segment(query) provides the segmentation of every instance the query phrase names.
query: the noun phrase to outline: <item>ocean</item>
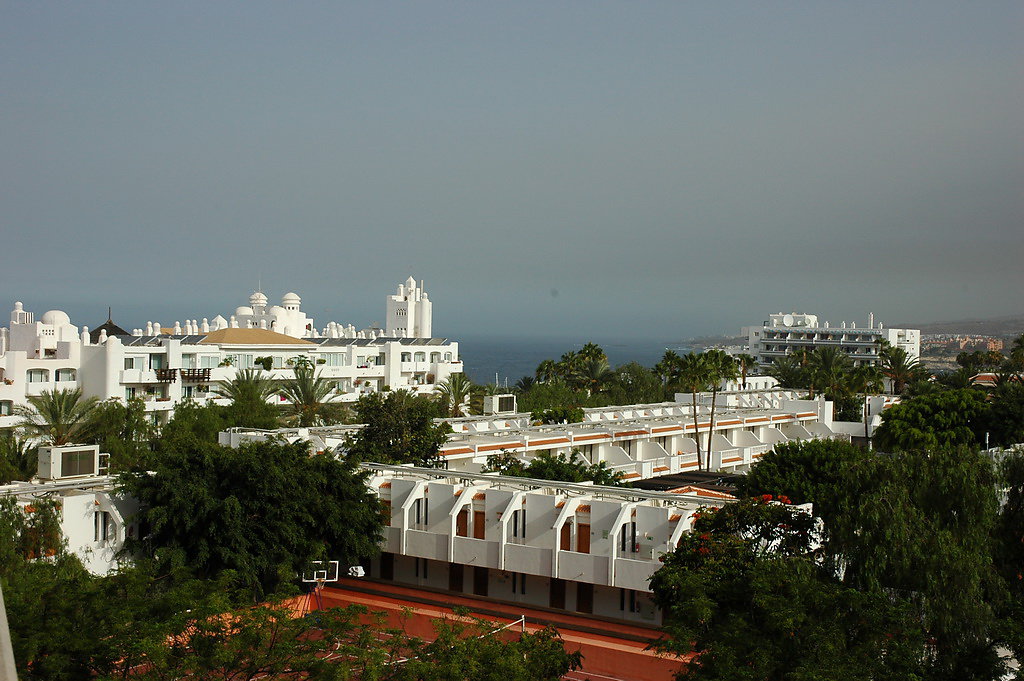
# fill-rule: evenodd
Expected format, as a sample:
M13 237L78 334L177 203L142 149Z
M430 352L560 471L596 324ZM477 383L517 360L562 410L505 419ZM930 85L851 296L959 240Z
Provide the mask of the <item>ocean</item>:
M476 383L494 383L496 374L499 384L512 386L521 376L534 376L537 365L545 359L557 360L567 351L579 351L587 341L597 343L605 352L612 367L634 361L650 368L659 361L668 348L684 353L690 350L686 345L675 339L629 339L625 340L589 339L579 342L563 339L550 339L534 338L524 339L473 337L454 338L459 344L460 356L464 363L464 372Z

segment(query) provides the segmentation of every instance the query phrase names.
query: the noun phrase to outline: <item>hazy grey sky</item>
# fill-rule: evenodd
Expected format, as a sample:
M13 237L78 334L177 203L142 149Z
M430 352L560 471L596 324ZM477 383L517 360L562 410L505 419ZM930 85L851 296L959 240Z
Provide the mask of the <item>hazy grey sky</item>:
M435 306L435 334L671 337L736 329L781 309L814 312L829 320L875 317L890 323L1024 312L1024 2L627 2L102 2L0 3L0 308L19 300L38 313L59 306L82 325L102 322L108 303L125 326L230 313L261 280L271 299L295 289L317 321L383 322L383 296L410 274L425 280Z

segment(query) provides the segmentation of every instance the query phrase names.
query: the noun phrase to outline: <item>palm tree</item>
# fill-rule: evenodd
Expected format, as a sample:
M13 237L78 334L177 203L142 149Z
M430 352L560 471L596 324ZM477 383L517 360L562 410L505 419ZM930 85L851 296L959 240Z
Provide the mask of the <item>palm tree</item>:
M587 342L578 353L579 358L584 361L599 360L603 360L606 364L608 361L607 356L603 349L598 345L592 342Z
M820 347L809 356L808 366L813 384L818 385L829 399L835 404L848 392L848 376L853 366L852 361L847 353L836 347Z
M474 386L471 380L463 373L453 373L448 379L436 385L436 392L444 406L444 410L452 417L460 417L465 415L466 402L470 399Z
M329 396L334 392L334 382L319 376L311 364L297 364L294 371L295 377L282 382L277 392L289 402L285 410L299 427L305 427L330 424L337 421L340 411L337 405L330 403Z
M739 372L736 360L722 350L710 350L705 353L708 376L712 397L710 415L710 426L708 444L708 454L707 461L710 469L713 446L712 443L715 425L716 398L721 389L723 382L737 379Z
M555 366L556 375L572 385L573 380L579 368L581 361L580 355L574 351L570 351L563 354Z
M902 393L907 383L922 376L923 370L918 360L911 357L903 348L891 346L883 349L881 358L883 374L890 380L893 394L898 394Z
M654 367L654 372L661 380L663 384L667 387L677 380L680 368L681 359L677 353L671 350L666 350L662 358Z
M805 372L797 359L793 357L780 357L767 367L767 373L779 382L779 387L786 389L796 389L806 387L805 376Z
M748 354L740 354L735 357L738 363L742 384L742 389L746 391L747 383L746 379L751 369L756 369L758 362L754 356Z
M92 415L98 403L98 398L94 397L85 398L81 388L44 391L41 394L27 397L28 405L16 405L13 413L21 418L19 425L29 436L41 439L50 445L59 446L80 442L86 438L90 428Z
M694 427L694 436L697 446L698 470L702 467L701 441L699 431L697 399L697 394L706 390L709 382L709 372L704 354L696 354L691 352L680 359L677 375L680 386L691 394L691 404Z
M574 378L575 382L585 389L589 395L599 392L614 378L615 374L609 366L607 361L603 359L590 359L582 362L580 366L575 373Z
M19 438L13 431L9 430L0 434L0 484L5 484L17 480L27 480L35 474L37 469L37 459L36 450L29 446L28 442Z
M233 379L217 387L213 392L218 396L229 399L236 404L264 403L277 391L274 381L264 377L261 372L254 369L245 369L236 373Z
M558 374L557 364L552 359L548 359L542 361L538 366L535 373L536 379L539 382L547 382L555 378Z
M518 393L527 393L533 386L537 382L534 377L526 375L517 380L513 387L513 390Z

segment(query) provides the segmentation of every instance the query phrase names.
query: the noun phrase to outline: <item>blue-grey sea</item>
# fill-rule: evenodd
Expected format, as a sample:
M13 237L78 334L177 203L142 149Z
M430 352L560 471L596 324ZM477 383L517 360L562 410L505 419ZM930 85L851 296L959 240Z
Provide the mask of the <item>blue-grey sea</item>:
M561 339L514 339L502 337L452 337L458 341L465 372L475 383L494 383L496 375L499 384L512 386L521 376L533 376L537 365L545 359L557 360L566 352L580 350L586 342L595 342L603 348L612 367L634 361L650 368L660 360L667 348L686 353L689 347L677 339L639 339L615 340L589 339L577 342Z

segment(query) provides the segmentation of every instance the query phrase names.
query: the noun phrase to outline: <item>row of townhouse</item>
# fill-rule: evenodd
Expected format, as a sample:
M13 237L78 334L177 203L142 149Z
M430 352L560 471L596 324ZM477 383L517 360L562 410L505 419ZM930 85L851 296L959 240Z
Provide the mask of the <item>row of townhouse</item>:
M850 440L851 434L833 429L832 404L822 398L813 400L799 399L794 391L771 390L719 394L713 429L708 396L698 396L696 424L692 406L682 401L585 409L582 423L551 425L535 425L527 413L445 419L453 431L439 453L448 470L479 473L487 467L489 457L506 454L528 461L542 452L570 455L574 450L590 463L602 463L628 480L644 479L704 468L717 471L745 471L778 443L823 438ZM315 451L343 448L346 436L359 426L272 430L232 429L221 434L221 444L236 446L245 441L281 437L291 441L308 440ZM698 440L702 457L698 462Z
M144 399L149 416L155 424L165 424L177 403L188 398L201 403L217 399L215 388L232 380L241 369L260 369L268 379L283 380L294 376L294 365L301 358L314 364L319 375L334 382L333 401L353 401L365 394L388 388L431 394L436 384L463 370L458 344L441 337L392 337L379 333L349 333L327 327L324 334L308 331L302 338L268 329L266 318L278 315L284 320L296 315L309 319L286 297L293 309L264 313L240 317L249 325L242 327L234 315L228 326L190 323L166 329L149 322L146 329L127 333L109 321L95 332L71 324L67 314L56 309L45 313L39 321L17 302L8 328L0 329L0 428L16 426L15 406L25 404L28 397L55 390L81 388L85 395L106 399ZM416 288L420 301L407 301L403 285L398 296L388 297L388 310L398 317L394 307L409 304L426 310L420 317L429 317L422 292ZM415 331L422 331L425 323L421 320ZM299 322L281 328L291 331Z
M695 513L702 507L720 507L729 502L727 497L648 491L412 467L363 464L372 473L368 483L384 503L389 521L379 557L365 565L371 577L410 585L622 619L657 623L660 615L652 599L649 579L661 565L660 556L674 549L684 532L691 530Z

